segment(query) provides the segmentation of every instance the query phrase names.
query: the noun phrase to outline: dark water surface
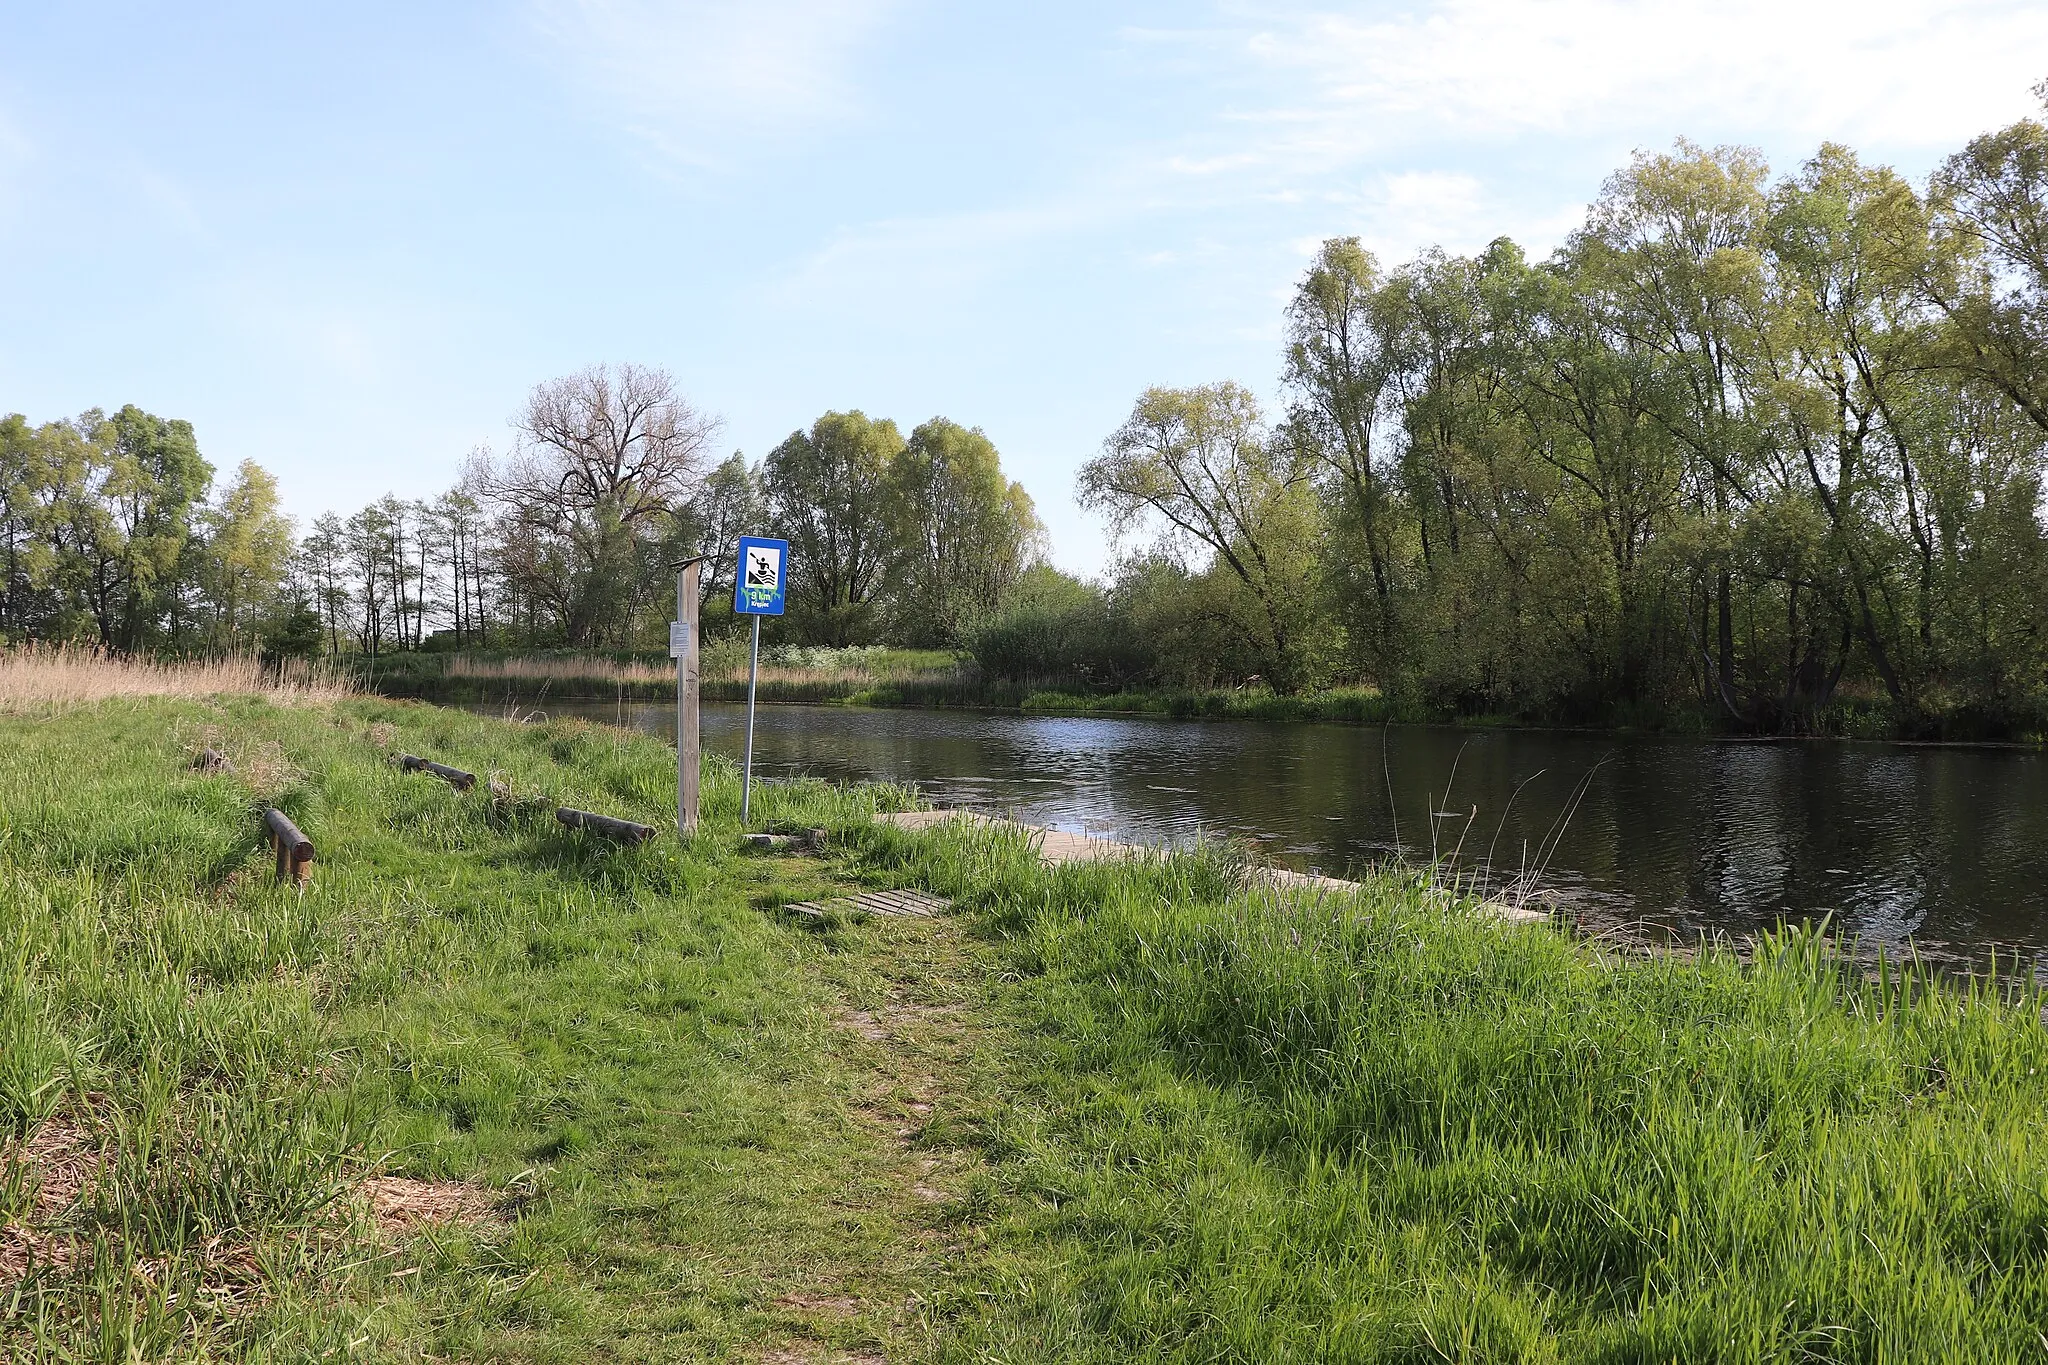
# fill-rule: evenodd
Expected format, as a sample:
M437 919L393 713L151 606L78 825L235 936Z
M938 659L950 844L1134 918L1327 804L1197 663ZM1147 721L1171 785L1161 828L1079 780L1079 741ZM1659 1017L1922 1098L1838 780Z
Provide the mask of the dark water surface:
M1155 843L1219 833L1255 842L1269 857L1337 875L1396 853L1428 856L1433 808L1440 852L1464 839L1459 865L1507 877L1542 856L1542 886L1591 924L1737 933L1824 914L1867 943L1913 939L1930 954L1980 957L1987 946L2048 950L2048 761L2037 751L1821 741L1766 743L1548 732L1046 717L958 712L779 706L759 710L756 773L915 783L934 804L1012 813L1031 822ZM555 702L545 709L673 735L672 707ZM703 726L707 750L739 756L744 708L706 705Z

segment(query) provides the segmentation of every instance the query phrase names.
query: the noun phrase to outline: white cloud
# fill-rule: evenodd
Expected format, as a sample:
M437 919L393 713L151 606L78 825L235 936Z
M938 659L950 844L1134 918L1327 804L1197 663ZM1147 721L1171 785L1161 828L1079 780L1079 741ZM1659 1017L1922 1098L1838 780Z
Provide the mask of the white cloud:
M852 67L862 49L894 7L893 0L748 0L744 3L687 0L535 0L534 18L541 35L557 46L578 85L669 158L698 166L717 166L731 163L741 145L763 138L783 137L856 116L862 106Z
M1097 207L1071 197L1027 206L883 219L841 230L798 264L773 292L781 305L814 309L828 302L869 312L872 317L914 317L922 306L957 306L961 298L998 273L1014 268L1018 254L1044 239L1084 230L1099 222Z
M1413 170L1381 175L1359 194L1329 196L1356 218L1352 230L1384 261L1402 260L1430 246L1440 246L1453 251L1475 251L1498 236L1509 236L1539 255L1556 245L1584 221L1586 206L1582 199L1540 208L1504 195L1470 173L1445 170Z
M1684 132L1705 141L1763 135L1916 148L1944 148L2030 111L2029 87L2048 71L2048 6L1976 0L1440 0L1414 11L1376 15L1366 9L1235 8L1220 29L1235 41L1203 44L1282 93L1246 101L1228 116L1269 161L1302 164L1377 154L1422 142L1493 143L1535 133L1576 140L1658 131L1657 146Z

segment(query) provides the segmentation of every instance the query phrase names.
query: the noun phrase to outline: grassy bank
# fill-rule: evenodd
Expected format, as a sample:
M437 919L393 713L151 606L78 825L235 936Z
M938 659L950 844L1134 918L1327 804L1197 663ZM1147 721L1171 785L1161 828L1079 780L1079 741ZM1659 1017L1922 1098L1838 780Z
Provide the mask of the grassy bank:
M729 769L712 771L705 831L625 851L564 833L547 814L557 801L665 824L673 753L656 741L567 722L525 726L381 700L188 694L0 699L0 1113L0 1359L979 1360L2035 1360L2048 1314L2048 1042L2039 998L1989 982L1958 990L1889 968L1870 980L1802 932L1735 954L1647 958L1484 919L1397 875L1311 902L1246 892L1226 854L1045 869L1022 839L955 826L912 835L869 820L904 792L771 785L756 793L763 818L831 831L821 854L743 852ZM803 920L779 906L864 885L919 886L956 900L947 917ZM274 887L251 807L283 805L321 849L309 890ZM508 797L460 793L388 762L402 748L494 776ZM233 773L192 772L198 745L226 748Z
M766 651L758 681L763 702L1009 710L1032 714L1104 714L1344 723L1433 722L1447 718L1425 708L1398 704L1368 688L1339 689L1281 697L1263 689L1161 690L1096 694L982 677L970 659L947 652L874 647L846 649L786 648ZM354 660L348 667L366 686L383 695L448 703L541 702L550 699L663 702L674 696L674 665L666 657L562 652L514 654L400 654ZM701 678L702 697L715 701L744 700L748 676L745 645L723 641L705 653Z
M759 677L759 698L767 702L906 707L984 708L1043 714L1118 714L1186 718L1231 718L1369 723L1440 720L1442 716L1394 704L1373 690L1358 687L1283 698L1263 689L1159 690L1098 695L983 677L970 659L945 651L867 647L836 649L799 647L765 650ZM367 687L384 696L450 703L539 702L549 699L663 702L674 696L674 664L655 655L542 651L522 653L468 654L405 653L351 660L346 667ZM700 686L707 701L743 701L749 676L745 643L724 640L705 651Z
M31 695L1 699L0 864L0 1360L317 1359L744 1359L787 1346L802 1357L923 1350L916 1293L947 1280L960 1249L941 1212L963 1193L963 1161L925 1126L945 1116L937 1079L955 1073L970 1021L950 993L976 980L930 921L793 926L774 907L859 882L857 844L816 857L755 858L740 851L730 770L711 772L705 833L627 851L566 833L550 817L558 801L661 823L673 799L672 751L574 723L529 728L388 702L191 694L76 703ZM806 785L757 791L757 815L850 832L899 793ZM276 801L320 849L308 890L275 887L252 808ZM495 776L513 795L498 801L394 769L388 755L404 748ZM232 773L195 773L187 763L201 743L227 752ZM857 1014L892 1021L874 1040L840 1022Z
M2038 995L1986 983L1959 992L1892 968L1867 981L1809 932L1764 942L1748 963L1727 952L1647 960L1431 907L1411 888L1383 881L1350 906L1303 906L1233 893L1225 880L1185 866L1134 876L1089 868L1043 876L964 869L950 882L1002 929L1042 1044L989 1132L1006 1190L994 1306L961 1325L957 1359L1456 1361L2038 1360L2048 1317L2048 1043Z

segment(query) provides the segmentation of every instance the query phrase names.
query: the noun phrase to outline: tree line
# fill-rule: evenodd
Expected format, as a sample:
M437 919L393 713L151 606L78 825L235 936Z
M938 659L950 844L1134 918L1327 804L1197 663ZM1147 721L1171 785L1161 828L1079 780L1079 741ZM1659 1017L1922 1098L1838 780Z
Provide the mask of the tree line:
M269 474L250 462L209 502L214 480L188 422L160 420L133 407L35 426L17 414L0 423L6 490L0 632L7 639L89 640L114 651L205 651L259 647L275 655L378 655L396 650L547 647L625 650L664 648L677 563L704 555L707 625L730 615L734 545L742 532L775 532L793 542L789 616L774 627L789 642L846 645L885 639L948 647L991 612L1044 544L1029 495L1004 475L997 449L982 431L935 417L904 435L892 420L829 412L754 463L713 454L721 423L689 403L665 370L601 365L535 387L514 423L519 437L507 456L473 450L450 489L430 499L381 498L351 515L321 514L296 537Z
M1237 383L1147 391L1078 477L1080 501L1103 512L1131 552L1100 586L1039 574L980 638L977 652L998 672L1201 686L1260 681L1284 692L1358 678L1438 710L1605 722L1683 716L1765 730L1824 729L1846 707L1880 713L1910 731L2036 728L2048 713L2048 545L2041 514L2048 448L2048 128L2027 120L1971 141L1919 187L1835 144L1778 179L1753 150L1678 145L1617 172L1564 247L1538 262L1505 237L1472 256L1432 250L1388 268L1352 238L1326 240L1287 304L1282 407L1271 413Z
M218 489L188 425L128 408L33 427L19 415L0 422L5 484L0 630L8 638L92 638L108 648L351 654L473 647L661 648L676 562L708 554L706 624L730 611L732 544L749 530L793 541L790 613L773 628L790 643L960 646L993 677L1081 688L1371 685L1424 711L1607 723L1680 719L1767 731L1827 730L1860 713L1911 732L2003 733L2048 726L2048 537L2041 504L2048 447L2048 127L2031 118L1973 140L1918 186L1836 144L1776 179L1753 150L1679 145L1615 173L1565 245L1538 261L1505 237L1472 256L1433 249L1389 267L1349 237L1325 241L1287 303L1278 406L1234 382L1148 390L1078 474L1077 498L1105 516L1125 553L1099 582L1084 582L1043 564L1043 527L985 433L937 416L909 431L858 411L826 413L756 461L716 453L721 428L657 368L599 366L536 386L519 415L510 453L473 452L446 493L317 517L295 541L269 474L249 463Z
M265 632L278 632L278 591L293 558L292 527L279 509L276 481L261 467L245 461L226 485L216 488L214 467L202 458L190 423L153 416L132 405L33 426L19 413L0 418L0 639L92 640L107 648L131 652L224 650L249 647Z

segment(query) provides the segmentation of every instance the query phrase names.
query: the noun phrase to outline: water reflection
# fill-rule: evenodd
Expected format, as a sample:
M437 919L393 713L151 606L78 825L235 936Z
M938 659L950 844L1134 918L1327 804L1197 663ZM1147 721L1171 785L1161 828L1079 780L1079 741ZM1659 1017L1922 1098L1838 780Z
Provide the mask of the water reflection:
M763 708L756 742L759 772L916 783L934 803L1010 812L1037 823L1158 843L1217 833L1247 839L1296 866L1340 874L1403 850L1411 855L1463 839L1464 863L1492 862L1505 875L1541 861L1545 882L1594 922L1747 933L1782 919L1832 915L1843 930L1874 942L1914 936L1925 947L1973 952L1990 943L2040 950L2048 941L2048 769L2035 751L1817 742L1755 743L1421 727L1367 728L788 707ZM674 713L667 707L553 703L548 709L670 733ZM743 708L705 707L706 748L738 756ZM1575 787L1584 782L1584 801L1561 823Z

